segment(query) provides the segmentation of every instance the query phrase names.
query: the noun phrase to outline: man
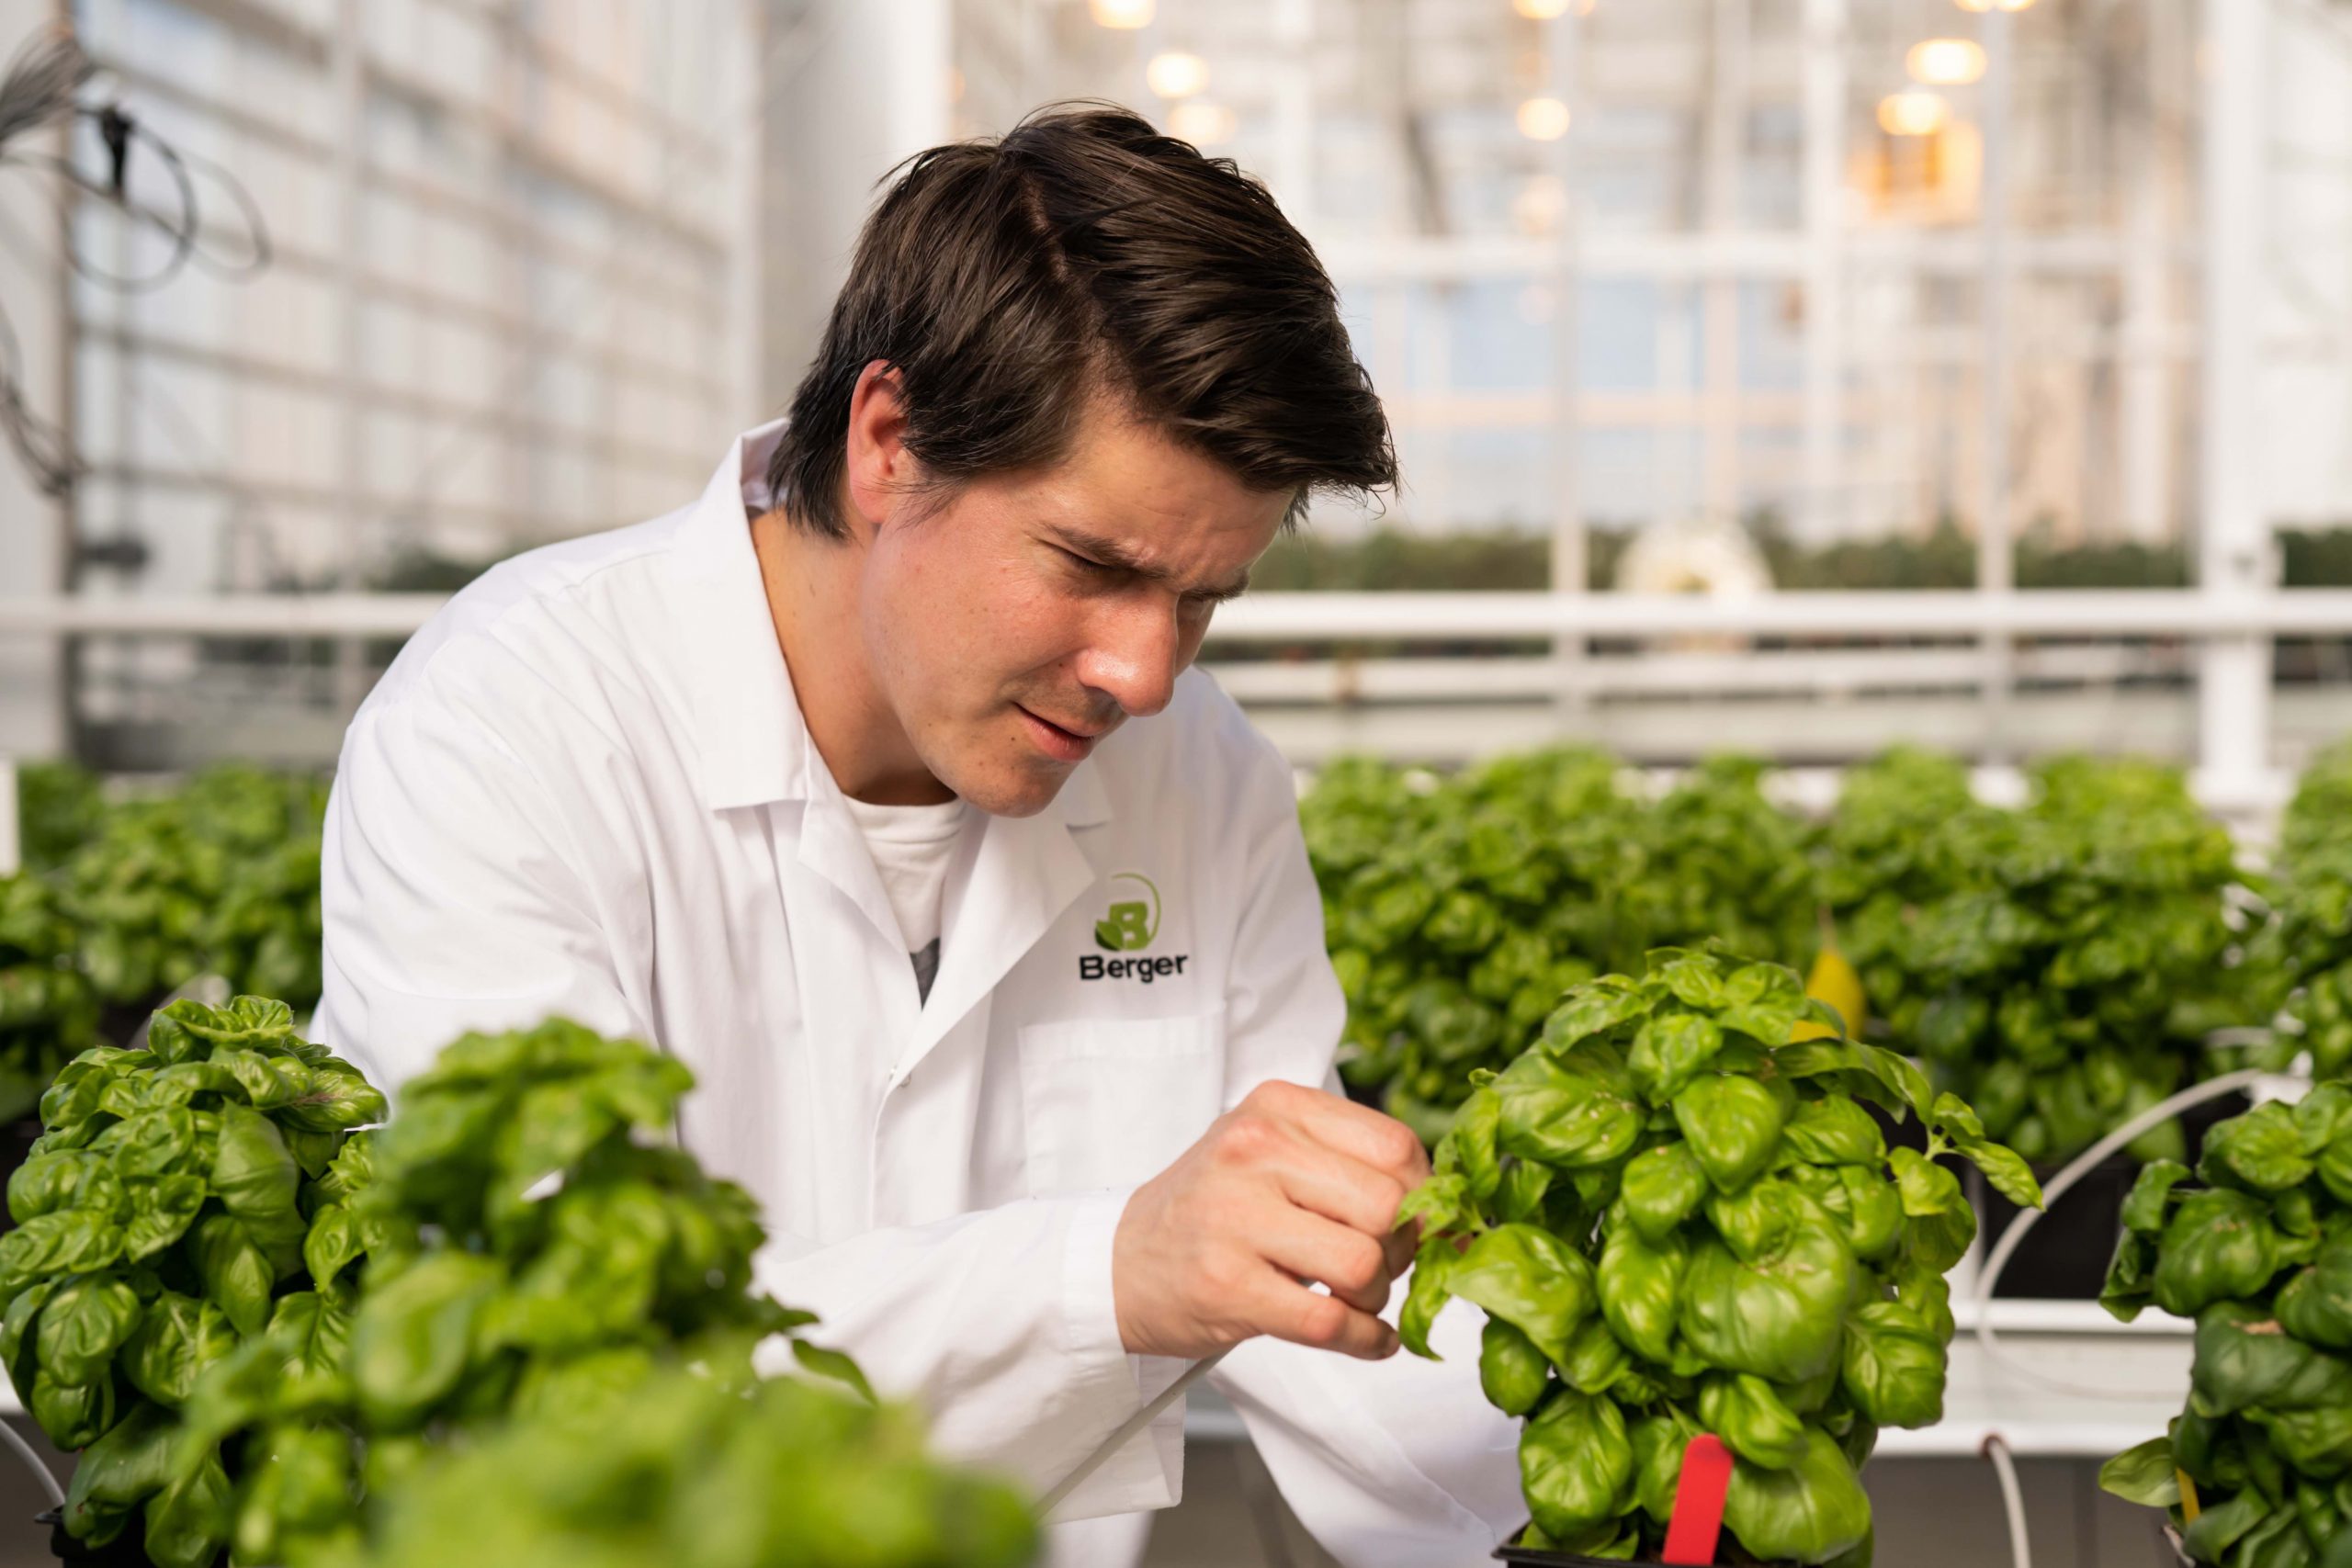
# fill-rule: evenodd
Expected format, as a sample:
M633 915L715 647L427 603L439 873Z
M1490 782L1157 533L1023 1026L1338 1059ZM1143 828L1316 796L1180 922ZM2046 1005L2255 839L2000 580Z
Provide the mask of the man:
M1464 1563L1521 1520L1510 1427L1479 1401L1467 1318L1448 1318L1449 1362L1402 1360L1382 1311L1410 1251L1396 1208L1427 1167L1403 1126L1325 1091L1342 1017L1284 763L1192 663L1217 605L1317 488L1361 491L1394 483L1390 436L1317 261L1261 187L1118 110L1039 116L998 142L944 146L916 158L874 212L789 421L742 436L697 503L651 523L536 552L488 573L413 639L352 724L325 846L326 1039L395 1088L457 1033L561 1015L658 1043L698 1076L682 1122L686 1145L760 1199L774 1239L760 1263L763 1287L813 1311L885 1391L922 1400L941 1447L1052 1486L1192 1360L1238 1345L1218 1374L1304 1522L1351 1563ZM1055 1515L1077 1521L1168 1506L1181 1491L1181 1406L1098 1469Z

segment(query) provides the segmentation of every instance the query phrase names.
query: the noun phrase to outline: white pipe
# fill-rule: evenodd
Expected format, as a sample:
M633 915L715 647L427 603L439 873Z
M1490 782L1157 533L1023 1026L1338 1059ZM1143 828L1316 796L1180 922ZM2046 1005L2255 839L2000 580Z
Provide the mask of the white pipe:
M2003 1499L2009 1537L2013 1568L2030 1568L2030 1550L2021 1491L2008 1444L1998 1433L1986 1437L1981 1451L1994 1466Z
M1986 1359L2011 1372L2059 1391L2098 1399L2137 1403L2147 1396L2145 1388L2124 1391L2073 1383L2052 1376L2007 1354L1996 1340L1990 1304L1997 1280L2038 1219L2101 1163L2133 1140L2189 1108L2278 1077L2262 1069L2244 1069L2222 1075L2173 1095L2124 1122L2066 1165L2043 1189L2043 1208L2020 1211L1994 1247L1979 1274L1973 1296L1976 1309L1975 1337Z

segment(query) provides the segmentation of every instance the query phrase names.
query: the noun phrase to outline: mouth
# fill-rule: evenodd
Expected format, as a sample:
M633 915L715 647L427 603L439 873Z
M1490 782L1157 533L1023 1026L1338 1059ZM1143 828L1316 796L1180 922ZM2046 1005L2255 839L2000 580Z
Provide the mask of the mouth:
M1055 761L1070 764L1083 760L1108 731L1107 728L1090 731L1072 728L1045 718L1016 703L1015 708L1039 749Z

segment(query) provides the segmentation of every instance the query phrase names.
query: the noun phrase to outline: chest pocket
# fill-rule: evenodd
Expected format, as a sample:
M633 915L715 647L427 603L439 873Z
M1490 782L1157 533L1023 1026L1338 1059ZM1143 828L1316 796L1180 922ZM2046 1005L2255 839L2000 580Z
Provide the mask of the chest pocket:
M1029 1025L1019 1031L1020 1066L1029 1193L1037 1197L1135 1185L1160 1172L1204 1133L1222 1110L1225 1032L1221 1013L1152 1020L1080 1020Z

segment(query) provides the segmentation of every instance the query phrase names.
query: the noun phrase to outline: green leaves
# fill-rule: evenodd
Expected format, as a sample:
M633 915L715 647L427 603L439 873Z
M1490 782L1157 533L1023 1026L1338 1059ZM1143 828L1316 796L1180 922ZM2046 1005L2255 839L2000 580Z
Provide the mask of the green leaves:
M1651 1016L1637 1032L1627 1057L1628 1066L1645 1096L1670 1100L1712 1061L1724 1043L1723 1028L1714 1019L1700 1012L1663 1012ZM1721 994L1721 981L1714 981L1714 989ZM1690 967L1690 960L1679 961Z
M1571 1170L1610 1166L1630 1152L1640 1135L1643 1118L1638 1103L1599 1073L1536 1049L1524 1055L1494 1081L1492 1089L1499 1103L1498 1143L1503 1151L1518 1157Z
M1832 1438L1816 1427L1806 1428L1804 1446L1792 1466L1781 1469L1736 1464L1725 1500L1724 1522L1749 1551L1762 1561L1813 1564L1830 1563L1870 1538L1870 1504L1851 1466Z
M748 1366L749 1345L768 1335L792 1336L813 1320L749 1292L752 1256L764 1239L747 1193L710 1178L672 1141L675 1106L692 1081L683 1066L647 1048L557 1020L528 1032L465 1037L404 1089L401 1114L382 1131L348 1137L322 1162L302 1140L343 1134L286 1128L288 1117L331 1124L353 1102L330 1058L279 1063L295 1092L260 1124L221 1112L215 1180L226 1190L190 1233L198 1248L248 1270L261 1258L254 1229L269 1224L287 1197L306 1219L293 1280L265 1290L266 1330L239 1316L254 1304L225 1290L211 1292L246 1342L202 1377L188 1401L190 1431L233 1460L236 1551L256 1561L314 1562L358 1548L358 1494L412 1468L426 1444L481 1433L514 1416L583 1420L597 1416L669 1357L691 1359L720 1376ZM872 1399L861 1371L847 1355L794 1339L800 1370ZM157 1345L158 1364L175 1370L182 1333ZM1457 1205L1465 1194L1458 1168L1446 1177Z
M1019 1568L1035 1559L1039 1531L1026 1506L1009 1488L936 1463L924 1453L920 1422L904 1407L870 1405L812 1381L708 1379L666 1369L619 1380L584 1408L553 1408L528 1415L387 1484L365 1540L350 1540L339 1560L359 1568L505 1568L529 1562L583 1562L582 1541L603 1562L721 1564L768 1562L957 1563L960 1568ZM275 1501L280 1516L292 1515L290 1501Z
M2151 1506L2174 1506L2180 1502L2180 1492L2170 1437L2154 1438L2104 1462L2098 1477L2102 1489L2132 1502Z
M1876 1427L1918 1427L1934 1424L1941 1416L1947 1358L1944 1340L1916 1309L1899 1301L1876 1301L1858 1305L1848 1318L1840 1382L1855 1410Z
M1571 1338L1581 1321L1598 1303L1593 1264L1548 1232L1532 1224L1512 1224L1490 1229L1472 1243L1443 1282L1452 1294L1466 1299L1520 1329L1558 1365L1566 1366Z
M2197 1316L2190 1401L2165 1438L2119 1455L2101 1473L2105 1487L2134 1501L2168 1508L2198 1560L2256 1568L2319 1562L2344 1535L2344 1502L2352 1495L2352 1225L2325 1168L2352 1141L2351 1101L2339 1085L2317 1088L2298 1107L2269 1103L2211 1130L2197 1174L2216 1186L2188 1190L2186 1168L2166 1162L2144 1168L2124 1207L2125 1229L2102 1298L2119 1316L2130 1317L2145 1300ZM2193 1521L2187 1518L2176 1470L2194 1481L2203 1509Z
M2153 1298L2156 1305L2181 1317L2195 1316L2211 1303L2259 1296L2288 1259L2288 1247L2269 1217L2268 1205L2251 1194L2225 1190L2211 1190L2191 1194L2177 1209L2163 1233L2160 1258L2154 1275Z
M420 1260L368 1295L353 1336L351 1371L361 1411L371 1423L392 1432L413 1429L433 1405L448 1396L465 1370L477 1320L505 1280L505 1272L495 1261L462 1253L440 1253Z
M1472 1091L1434 1155L1434 1176L1409 1205L1427 1224L1399 1325L1405 1345L1425 1355L1435 1314L1456 1293L1486 1310L1480 1381L1492 1403L1528 1420L1520 1450L1535 1542L1638 1559L1656 1556L1688 1437L1714 1430L1737 1454L1747 1551L1803 1562L1860 1562L1868 1552L1869 1510L1853 1473L1883 1427L1925 1425L1939 1419L1951 1317L1944 1270L1967 1249L1975 1218L1951 1168L1914 1148L1891 1151L1858 1093L1926 1122L1931 1149L1961 1152L2030 1201L2040 1200L2030 1172L1956 1096L1935 1096L1916 1066L1883 1048L1834 1037L1782 1043L1804 1008L1793 975L1703 948L1652 953L1649 978L1608 977L1571 989L1531 1051Z
M1627 1218L1646 1240L1658 1243L1681 1225L1711 1191L1706 1172L1688 1142L1679 1141L1657 1146L1634 1157L1624 1168L1621 1198Z
M1675 1121L1700 1165L1718 1191L1734 1191L1765 1168L1772 1157L1788 1111L1783 1100L1755 1077L1718 1074L1700 1078L1671 1099Z
M92 1384L107 1375L116 1353L140 1322L141 1303L128 1283L97 1276L71 1279L49 1297L40 1317L35 1353L43 1372L66 1384Z
M1481 1387L1489 1402L1510 1416L1524 1416L1533 1409L1546 1391L1551 1364L1544 1350L1508 1320L1493 1316L1482 1329L1479 1373Z
M1780 1249L1745 1262L1719 1240L1708 1239L1695 1245L1686 1279L1679 1324L1686 1341L1707 1363L1731 1371L1750 1372L1777 1382L1801 1382L1835 1365L1854 1280L1855 1260L1844 1239L1826 1223L1792 1227Z
M1611 1399L1564 1389L1546 1404L1522 1432L1519 1451L1522 1487L1535 1523L1554 1539L1568 1540L1615 1516L1633 1479L1633 1453L1623 1414Z
M1806 1444L1804 1425L1769 1382L1751 1374L1712 1374L1702 1382L1699 1402L1700 1419L1744 1461L1773 1470L1786 1470L1804 1457Z

